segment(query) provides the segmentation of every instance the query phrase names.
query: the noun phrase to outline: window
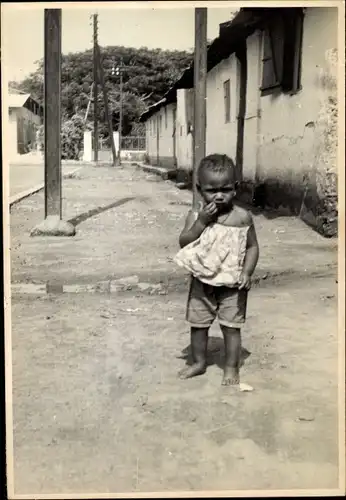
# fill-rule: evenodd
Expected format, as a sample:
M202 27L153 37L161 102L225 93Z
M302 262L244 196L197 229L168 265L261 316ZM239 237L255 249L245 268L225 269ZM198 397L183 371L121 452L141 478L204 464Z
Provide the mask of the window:
M230 121L230 80L228 79L229 80L225 81L223 85L224 89L224 101L225 119L225 123L229 123Z
M296 92L300 87L301 58L301 54L303 23L303 13L302 9L297 9L287 8L283 14L277 16L268 24L263 33L263 58L262 83L261 90L263 95L267 95L279 89L285 92Z

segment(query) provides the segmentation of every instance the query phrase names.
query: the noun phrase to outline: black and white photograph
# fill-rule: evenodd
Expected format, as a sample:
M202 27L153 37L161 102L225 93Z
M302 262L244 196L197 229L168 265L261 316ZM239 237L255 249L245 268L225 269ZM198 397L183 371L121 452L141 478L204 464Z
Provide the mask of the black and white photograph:
M2 181L3 200L5 393L7 498L11 500L47 499L344 496L345 492L345 209L344 118L345 108L345 4L342 0L248 1L5 2L1 3Z

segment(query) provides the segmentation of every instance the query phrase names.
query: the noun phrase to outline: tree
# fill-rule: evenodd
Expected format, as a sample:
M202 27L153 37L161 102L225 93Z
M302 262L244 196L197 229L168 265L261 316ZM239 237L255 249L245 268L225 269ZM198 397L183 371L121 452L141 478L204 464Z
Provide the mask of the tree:
M191 63L194 54L184 51L164 51L160 49L149 50L146 46L138 49L127 47L109 46L101 48L102 58L102 63L109 100L113 129L117 131L119 123L119 107L120 99L119 76L112 76L112 67L118 65L122 59L125 68L123 74L123 134L128 135L139 129L138 120L142 112L149 106L162 98L165 93ZM63 121L70 120L75 114L84 115L87 107L93 80L93 54L91 49L83 52L66 54L62 56L62 88L61 92ZM37 101L43 102L44 83L43 78L43 60L37 62L37 70L15 86L17 89L32 94ZM105 120L104 102L100 91L99 99L100 121L100 133L106 137L108 136L108 130ZM92 122L92 113L89 113L88 121Z

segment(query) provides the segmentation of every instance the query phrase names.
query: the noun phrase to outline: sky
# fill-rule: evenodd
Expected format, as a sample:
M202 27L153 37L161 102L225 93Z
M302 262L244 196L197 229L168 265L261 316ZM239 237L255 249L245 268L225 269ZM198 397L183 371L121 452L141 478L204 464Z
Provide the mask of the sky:
M107 3L105 7L99 3L91 5L80 2L78 6L71 4L61 4L62 10L62 53L83 51L92 48L92 21L89 17L95 13L96 4L99 17L99 46L116 45L128 46L137 48L141 47L183 50L193 49L194 43L194 7L190 2L176 2L177 6L173 8L171 2L166 2L159 7L157 2L135 2ZM57 7L57 4L29 3L25 4L17 3L2 3L1 7L2 13L1 18L3 64L6 68L6 76L8 80L20 80L36 69L35 62L43 57L43 28L44 7ZM208 8L208 39L213 39L218 36L219 24L228 20L232 17L235 10L235 2L213 2L213 8ZM214 8L215 3L220 6Z

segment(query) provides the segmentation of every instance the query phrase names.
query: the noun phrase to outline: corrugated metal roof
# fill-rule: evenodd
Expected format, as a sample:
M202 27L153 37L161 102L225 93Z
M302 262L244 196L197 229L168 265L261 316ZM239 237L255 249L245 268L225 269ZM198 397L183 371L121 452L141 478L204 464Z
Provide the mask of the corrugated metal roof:
M29 99L30 95L31 94L9 94L8 97L8 102L9 102L8 106L11 108L16 108L23 107L27 100Z

